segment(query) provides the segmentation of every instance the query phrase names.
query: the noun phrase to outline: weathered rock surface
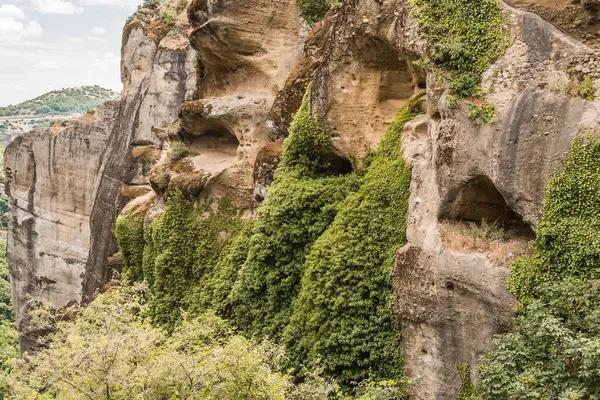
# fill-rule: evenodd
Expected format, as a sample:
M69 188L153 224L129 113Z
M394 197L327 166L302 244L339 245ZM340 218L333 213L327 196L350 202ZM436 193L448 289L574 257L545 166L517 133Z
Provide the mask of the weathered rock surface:
M506 288L507 269L483 250L448 248L441 237L440 220L499 220L518 225L525 240L540 217L546 182L569 148L574 134L597 131L600 103L569 94L566 87L589 79L600 84L600 56L537 15L505 6L511 34L508 50L484 75L485 100L496 105L496 123L478 126L468 117L468 105L464 101L455 106L447 101L449 93L437 71L424 71L413 63L424 55L425 43L410 15L408 1L348 0L310 30L301 20L295 0L194 0L171 27L155 18L150 10L141 10L125 29L122 70L124 89L121 101L105 105L94 118L26 135L13 143L5 154L13 223L9 237L9 261L23 349L34 346L36 332L29 329L27 295L42 297L58 307L90 299L119 265L112 229L117 215L125 205L151 220L161 214L166 195L180 189L189 197L229 198L251 216L257 201L264 199L278 163L291 119L311 81L311 102L332 142L331 154L344 166L353 158L359 166L368 149L376 147L399 108L417 92L427 90L426 113L406 125L403 139L405 156L414 169L408 216L408 244L398 253L393 279L398 315L403 324L405 372L414 382L410 391L416 399L456 399L459 383L455 367L457 361L476 365L480 356L490 349L493 335L509 329L513 301ZM592 21L595 8L590 0L576 9ZM530 9L547 3L514 0L515 5ZM181 157L173 157L172 149L183 143L187 146Z
M190 30L187 20L179 21L162 39L157 36L141 11L141 20L135 19L126 26L123 47L122 76L124 88L120 102L103 106L91 122L88 117L61 127L35 131L16 140L8 147L5 158L12 218L8 249L14 300L23 351L35 347L36 328L30 326L27 310L29 297L39 297L56 307L62 307L71 302L87 302L111 277L112 271L106 259L117 250L112 228L121 207L120 193L123 185L135 181L139 168L131 154L131 147L160 143L152 130L176 120L180 105L196 91L195 55L187 40L179 44L176 39Z
M536 15L508 8L511 30L511 43L505 54L484 75L483 86L487 91L487 101L496 105L496 121L490 125L478 125L469 119L467 104L452 108L447 101L448 93L435 74L428 76L428 114L406 125L404 137L405 156L413 166L412 194L409 206L408 245L398 253L394 275L394 285L399 315L403 323L403 350L407 375L413 379L412 394L419 399L456 399L459 387L455 362L466 362L476 366L480 357L491 348L491 336L509 329L513 302L506 288L509 266L497 264L489 253L447 248L442 241L439 222L446 219L480 221L509 220L523 226L524 241L532 233L526 226L534 227L539 220L547 181L569 149L574 136L582 132L594 131L600 116L597 101L588 101L568 95L565 88L573 76L567 71L572 59L589 55L592 50L575 41Z

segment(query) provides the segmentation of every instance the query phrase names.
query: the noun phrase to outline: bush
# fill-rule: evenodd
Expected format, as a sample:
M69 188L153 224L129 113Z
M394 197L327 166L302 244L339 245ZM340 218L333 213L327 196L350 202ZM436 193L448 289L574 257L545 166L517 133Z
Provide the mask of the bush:
M304 20L310 24L313 24L321 20L330 8L330 6L327 0L296 0L299 7Z
M169 6L167 6L161 11L160 16L161 20L163 20L167 25L172 26L176 24L177 16L176 12Z
M540 298L527 305L517 320L515 332L498 336L495 340L497 349L486 356L480 368L481 385L473 399L498 400L527 399L595 399L600 391L600 303L600 283L595 281L587 282L569 279L562 282L546 285L538 291Z
M332 224L316 241L307 257L300 293L292 308L294 312L284 336L287 350L295 366L305 365L310 369L316 365L322 365L326 374L338 376L342 385L348 389L365 380L379 381L401 377L401 338L400 327L392 308L392 270L395 252L406 242L406 219L411 171L402 158L401 137L404 124L420 112L418 96L399 112L396 120L389 128L366 174L358 192L350 194L343 202Z
M469 109L469 118L477 125L487 124L488 125L494 123L496 115L495 110L494 104L487 103L477 104L471 102L467 102Z
M594 100L596 97L596 91L593 80L588 77L583 80L583 81L579 90L579 93L581 97L587 100Z
M176 141L171 143L170 149L168 154L172 161L178 161L189 156L191 154L190 150L187 145L183 142L179 141Z
M144 1L141 7L144 8L152 9L156 9L160 6L161 2L161 0L144 0Z
M508 42L508 31L503 27L502 16L502 8L497 0L447 0L443 1L429 0L411 0L412 13L422 29L427 39L430 50L431 64L450 73L450 87L457 96L462 98L477 95L481 92L479 85L484 71L499 57L503 54Z

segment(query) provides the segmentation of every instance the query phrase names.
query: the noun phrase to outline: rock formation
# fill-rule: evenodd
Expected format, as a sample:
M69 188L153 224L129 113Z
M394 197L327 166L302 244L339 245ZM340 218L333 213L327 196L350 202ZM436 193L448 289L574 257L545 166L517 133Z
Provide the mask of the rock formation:
M286 137L292 116L300 105L307 84L313 81L309 97L331 141L331 153L342 163L357 159L359 169L368 149L376 147L396 113L416 92L427 90L426 113L406 125L403 139L405 156L413 168L407 232L409 243L398 252L393 279L397 312L403 326L403 350L406 375L413 380L410 390L416 399L455 399L459 384L455 362L475 363L491 346L492 335L509 330L514 302L506 287L510 255L498 261L489 249L467 249L455 246L444 236L443 224L500 220L515 228L521 244L529 240L540 215L546 182L569 148L574 135L596 130L600 109L595 93L583 97L572 88L585 82L600 83L597 55L576 37L595 45L596 36L588 37L544 13L551 1L514 1L514 6L536 10L576 38L568 35L538 15L503 4L510 40L504 55L486 70L482 83L487 102L495 105L494 124L476 124L465 101L454 102L439 70L427 70L417 61L427 54L428 43L411 15L409 1L346 0L312 28L303 22L295 0L244 0L210 1L195 0L169 25L157 18L156 11L142 9L126 24L123 40L122 77L124 88L121 100L106 104L93 116L23 136L10 145L6 154L6 172L12 219L9 237L9 255L14 301L23 351L35 347L37 333L28 318L28 296L41 297L56 307L88 301L120 269L113 230L115 219L123 209L143 213L149 221L161 214L169 191L181 190L186 197L228 198L249 217L266 195L281 154L281 140ZM596 3L588 1L579 9L586 24L595 24ZM186 144L185 151L175 148L177 140Z

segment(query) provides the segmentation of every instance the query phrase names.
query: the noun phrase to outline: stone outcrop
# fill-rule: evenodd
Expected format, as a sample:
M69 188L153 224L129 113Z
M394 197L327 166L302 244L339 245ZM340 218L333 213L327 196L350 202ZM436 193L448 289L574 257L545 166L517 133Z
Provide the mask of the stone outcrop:
M492 335L509 330L514 302L505 286L509 267L492 256L489 249L453 248L443 236L441 225L446 222L497 220L514 228L519 241L527 242L540 216L546 182L568 150L575 134L595 131L600 111L600 101L586 100L567 89L588 80L599 84L598 54L537 15L504 5L511 38L506 53L483 74L484 101L495 105L495 123L479 125L470 119L467 101L452 102L440 71L426 71L416 64L428 46L412 18L408 1L347 0L312 28L302 22L295 0L193 0L171 26L160 19L160 11L139 10L124 31L122 74L124 88L121 100L106 104L92 117L26 135L12 143L6 154L7 185L13 219L9 237L9 259L15 304L23 349L34 348L36 333L27 316L28 296L41 297L57 307L88 301L111 277L119 259L112 230L120 211L145 213L147 222L160 215L169 194L179 189L188 197L229 198L250 217L272 183L292 115L299 107L307 84L312 81L310 100L331 140L331 154L343 170L353 158L361 169L363 157L377 145L398 111L416 92L427 91L426 113L404 126L404 156L414 168L408 216L408 243L397 255L393 281L398 315L403 324L405 373L415 383L409 388L416 399L456 399L459 384L455 362L477 364L479 357L491 348ZM579 10L593 19L594 2L588 1ZM514 1L514 5L528 9L544 1Z

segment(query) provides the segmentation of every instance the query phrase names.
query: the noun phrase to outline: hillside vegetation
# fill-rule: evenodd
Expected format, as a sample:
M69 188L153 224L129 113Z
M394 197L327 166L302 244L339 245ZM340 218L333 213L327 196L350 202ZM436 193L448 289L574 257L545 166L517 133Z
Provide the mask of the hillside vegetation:
M120 95L117 92L96 85L73 88L68 88L49 92L33 99L14 105L10 105L6 107L0 107L0 117L19 116L24 115L56 115L78 113L82 113L95 108L99 105L108 100L116 98Z

